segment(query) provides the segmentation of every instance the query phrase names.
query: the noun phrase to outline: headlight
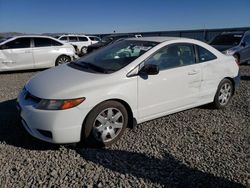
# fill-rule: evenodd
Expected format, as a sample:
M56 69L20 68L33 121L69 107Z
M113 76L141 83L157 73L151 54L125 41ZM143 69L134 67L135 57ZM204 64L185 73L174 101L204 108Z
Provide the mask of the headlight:
M59 100L51 100L43 99L38 103L37 108L37 109L46 110L64 110L69 109L75 107L80 104L86 99L84 98L79 98L75 99Z

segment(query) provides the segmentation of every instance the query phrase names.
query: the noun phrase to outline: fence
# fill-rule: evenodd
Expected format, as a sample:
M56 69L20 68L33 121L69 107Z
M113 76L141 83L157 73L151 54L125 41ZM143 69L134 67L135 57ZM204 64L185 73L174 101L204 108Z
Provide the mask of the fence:
M149 36L164 36L183 37L197 39L203 41L209 41L215 37L216 36L223 32L240 32L250 30L250 27L241 27L239 28L230 28L212 29L207 29L191 30L187 30L169 31L165 31L147 32L140 32L128 33L131 34L141 34L141 35L146 37ZM99 34L98 36L102 37L110 34ZM121 34L128 34L126 33L118 33ZM113 32L112 34L114 34Z

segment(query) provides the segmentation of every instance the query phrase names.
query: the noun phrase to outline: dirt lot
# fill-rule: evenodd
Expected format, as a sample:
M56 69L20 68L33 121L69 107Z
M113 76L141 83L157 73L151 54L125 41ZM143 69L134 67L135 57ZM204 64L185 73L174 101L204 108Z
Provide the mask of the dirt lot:
M0 74L0 187L83 187L210 187L244 187L250 186L250 170L249 166L250 142L250 65L241 66L242 81L240 87L228 108L224 110L215 110L205 106L178 113L141 124L133 131L128 130L118 143L106 149L75 148L74 146L61 146L44 143L29 136L20 125L15 107L15 99L26 81L38 72L24 72Z

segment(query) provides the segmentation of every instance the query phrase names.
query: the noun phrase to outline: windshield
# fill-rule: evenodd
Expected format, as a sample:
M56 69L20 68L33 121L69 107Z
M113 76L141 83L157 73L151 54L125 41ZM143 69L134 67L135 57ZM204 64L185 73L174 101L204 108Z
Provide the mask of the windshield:
M92 53L81 58L74 63L84 67L88 67L94 69L99 72L108 73L116 72L126 66L146 52L158 44L157 42L141 41L129 40L125 40L113 44Z
M2 38L0 39L0 43L1 43L13 37L8 37L6 38Z
M243 36L242 34L224 34L220 35L214 38L212 42L209 44L214 45L231 45L229 46L237 45L239 44Z

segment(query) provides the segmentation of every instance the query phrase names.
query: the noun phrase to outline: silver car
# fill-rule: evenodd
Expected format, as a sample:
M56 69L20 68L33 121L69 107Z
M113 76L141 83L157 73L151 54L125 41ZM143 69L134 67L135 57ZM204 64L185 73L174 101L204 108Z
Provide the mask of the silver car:
M238 63L241 64L249 63L247 62L250 61L250 31L245 31L247 32L229 32L223 33L215 37L210 43L213 47L224 53L228 55L232 55L236 58Z

